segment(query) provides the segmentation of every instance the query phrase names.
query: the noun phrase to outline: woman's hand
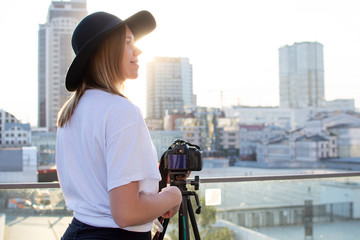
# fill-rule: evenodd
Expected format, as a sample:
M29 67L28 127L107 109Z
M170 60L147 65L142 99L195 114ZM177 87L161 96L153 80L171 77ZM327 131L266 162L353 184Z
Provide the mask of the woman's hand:
M180 205L177 206L171 209L165 213L160 217L164 218L171 218L178 213L180 206Z
M161 216L161 217L166 218L170 218L174 216L179 210L182 200L182 196L181 192L177 187L173 186L169 186L162 189L161 192L167 192L173 195L174 195L175 198L177 202L176 206L170 209L162 215Z

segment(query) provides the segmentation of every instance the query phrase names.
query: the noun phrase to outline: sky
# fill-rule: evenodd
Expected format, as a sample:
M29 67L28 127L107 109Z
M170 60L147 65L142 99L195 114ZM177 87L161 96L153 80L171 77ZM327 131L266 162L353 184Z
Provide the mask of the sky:
M124 19L141 10L149 10L157 20L156 30L136 43L141 50L139 79L127 81L125 93L131 100L139 106L146 116L145 101L146 63L157 56L166 57L188 57L193 67L193 82L194 92L197 96L198 105L203 106L218 107L238 104L252 106L279 106L279 70L278 49L283 46L305 41L316 41L324 45L325 93L325 100L344 99L354 99L357 109L360 104L360 1L354 0L216 0L87 0L87 12L106 11ZM0 108L12 114L24 123L30 122L33 127L37 125L37 74L38 34L39 24L45 23L51 0L18 1L3 1L1 5L3 10L0 16Z

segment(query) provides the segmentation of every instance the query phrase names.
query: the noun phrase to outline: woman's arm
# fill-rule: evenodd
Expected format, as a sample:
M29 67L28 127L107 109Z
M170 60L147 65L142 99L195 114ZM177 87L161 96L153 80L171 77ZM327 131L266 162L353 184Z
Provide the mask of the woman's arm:
M139 194L139 186L138 182L131 182L129 184L112 189L109 193L110 197L110 203L112 216L115 222L122 228L130 226L145 224L152 221L158 217L164 215L164 217L172 217L178 210L182 200L182 196L180 190L176 187L172 186L164 188L160 193L152 194Z

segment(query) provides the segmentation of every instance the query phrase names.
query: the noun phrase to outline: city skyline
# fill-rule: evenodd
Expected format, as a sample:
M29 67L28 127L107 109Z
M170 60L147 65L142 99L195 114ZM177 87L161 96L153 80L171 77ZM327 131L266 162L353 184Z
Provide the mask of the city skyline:
M108 11L124 19L142 8L151 11L157 20L158 26L154 32L137 43L142 50L139 79L128 83L126 93L133 102L140 106L145 114L145 81L146 63L156 56L165 57L188 57L193 67L194 94L198 96L198 105L219 107L230 104L279 106L279 61L278 51L280 47L298 42L313 41L321 43L324 47L325 91L326 101L341 98L354 98L356 106L359 107L360 97L358 93L360 74L356 70L360 63L360 27L360 17L357 13L357 2L352 0L344 0L340 6L336 1L266 1L225 1L220 6L218 1L129 1L123 6L115 1L106 0L102 1L87 0L87 8L89 13L96 11ZM37 123L37 38L39 24L45 23L51 0L40 0L35 2L21 1L6 1L3 6L6 10L0 17L3 37L0 41L2 76L0 96L0 108L13 114L23 122L29 122L33 125ZM223 101L221 102L219 91L223 91Z

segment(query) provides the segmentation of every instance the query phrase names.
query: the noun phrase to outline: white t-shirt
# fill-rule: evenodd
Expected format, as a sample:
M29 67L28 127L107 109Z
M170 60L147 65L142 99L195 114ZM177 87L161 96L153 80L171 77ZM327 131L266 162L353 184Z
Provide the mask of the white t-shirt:
M67 206L73 211L75 218L82 222L93 226L117 228L119 227L112 218L110 207L109 194L110 190L119 186L125 185L133 181L139 181L140 192L153 193L158 192L158 184L161 178L159 173L157 154L142 115L138 107L125 98L102 91L93 89L86 91L81 98L69 123L62 128L57 129L56 161L59 180ZM138 226L127 227L126 230L142 232L150 231L152 227L152 221L150 223Z

